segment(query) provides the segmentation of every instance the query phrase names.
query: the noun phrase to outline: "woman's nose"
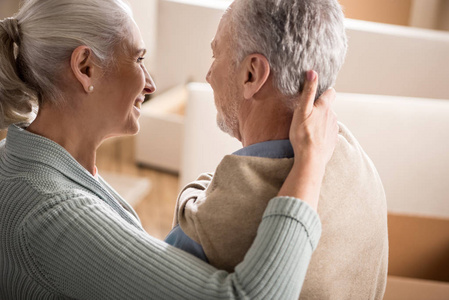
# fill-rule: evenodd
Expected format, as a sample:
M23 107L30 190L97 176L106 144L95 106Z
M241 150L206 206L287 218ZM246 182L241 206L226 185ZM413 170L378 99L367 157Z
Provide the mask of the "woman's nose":
M145 76L145 94L151 94L155 92L156 90L156 86L151 76L148 72L146 68L144 68Z
M146 81L145 89L147 94L151 94L155 92L156 90L156 86L152 78L150 76Z

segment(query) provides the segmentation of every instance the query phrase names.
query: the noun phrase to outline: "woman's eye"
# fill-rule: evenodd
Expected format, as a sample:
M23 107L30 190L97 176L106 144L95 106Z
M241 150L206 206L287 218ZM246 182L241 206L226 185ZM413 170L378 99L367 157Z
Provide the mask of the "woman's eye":
M138 63L140 63L146 58L144 57L139 57L137 60Z

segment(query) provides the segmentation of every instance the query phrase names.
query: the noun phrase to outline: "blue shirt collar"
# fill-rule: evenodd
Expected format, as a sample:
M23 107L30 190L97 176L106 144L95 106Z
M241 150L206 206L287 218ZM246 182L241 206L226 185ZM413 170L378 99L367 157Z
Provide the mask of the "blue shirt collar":
M233 153L234 155L245 156L250 156L270 158L293 158L294 154L292 146L289 140L273 140L254 144L243 148Z

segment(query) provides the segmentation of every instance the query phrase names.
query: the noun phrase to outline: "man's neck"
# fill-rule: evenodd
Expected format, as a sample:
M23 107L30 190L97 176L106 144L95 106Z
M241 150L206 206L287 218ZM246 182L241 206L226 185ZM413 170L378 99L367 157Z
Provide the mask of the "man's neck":
M283 100L277 95L271 95L262 99L250 99L241 107L239 124L240 140L244 147L254 144L266 141L275 140L288 139L292 115L291 111L281 102Z

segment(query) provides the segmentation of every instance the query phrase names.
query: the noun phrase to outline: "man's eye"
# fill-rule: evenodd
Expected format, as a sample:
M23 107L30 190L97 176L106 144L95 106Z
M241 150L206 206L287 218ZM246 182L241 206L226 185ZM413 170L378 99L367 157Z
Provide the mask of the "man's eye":
M139 57L137 60L138 63L140 63L146 58L144 57Z

